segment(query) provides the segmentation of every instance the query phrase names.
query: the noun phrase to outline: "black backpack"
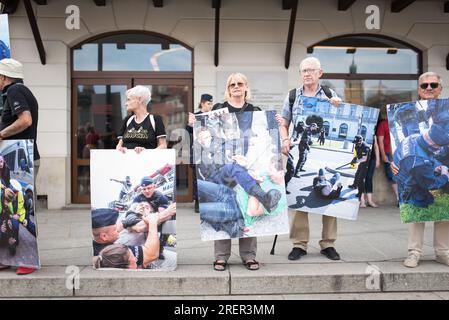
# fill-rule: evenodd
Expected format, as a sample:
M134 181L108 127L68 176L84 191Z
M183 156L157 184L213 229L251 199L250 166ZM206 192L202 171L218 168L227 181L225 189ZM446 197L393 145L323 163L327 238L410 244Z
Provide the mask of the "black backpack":
M296 88L289 91L289 102L290 112L292 115L292 111L293 105L296 99L296 90L297 90ZM322 85L321 87L323 90L325 94L329 99L333 96L331 91L329 87L327 86Z

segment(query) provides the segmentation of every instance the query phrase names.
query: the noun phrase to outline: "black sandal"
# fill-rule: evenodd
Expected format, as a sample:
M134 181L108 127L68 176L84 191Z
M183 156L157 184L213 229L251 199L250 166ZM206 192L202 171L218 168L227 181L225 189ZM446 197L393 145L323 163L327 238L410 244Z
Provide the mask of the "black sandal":
M250 260L248 261L247 261L243 263L246 268L251 271L255 271L259 269L260 265L259 267L259 262L255 260ZM255 267L252 266L257 266Z
M225 271L227 266L227 262L226 261L222 261L216 260L213 262L214 270L217 271Z

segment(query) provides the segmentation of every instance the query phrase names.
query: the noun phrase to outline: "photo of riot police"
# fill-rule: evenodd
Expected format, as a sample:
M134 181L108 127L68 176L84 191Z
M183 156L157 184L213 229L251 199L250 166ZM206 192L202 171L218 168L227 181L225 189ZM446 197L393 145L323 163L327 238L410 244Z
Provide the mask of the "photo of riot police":
M194 127L194 139L193 146L197 177L201 226L201 240L206 241L235 238L253 237L288 233L287 205L284 187L284 173L282 169L282 159L280 155L279 133L274 111L265 111L230 113L225 108L206 114L197 115Z
M287 200L290 208L308 212L322 214L350 220L357 220L359 201L365 192L365 179L367 174L375 125L378 117L378 109L351 104L343 103L337 108L332 108L329 102L315 97L308 97L300 96L302 108L292 131L290 141L290 151L288 156L285 179L286 185Z
M111 150L96 150L91 153L92 230L93 244L93 260L94 268L99 269L114 268L171 271L176 269L177 260L175 178L175 155L174 150L165 150L144 150L140 154L129 152L125 154Z
M0 269L13 266L32 268L39 268L40 264L39 259L37 237L36 219L34 211L34 179L33 156L33 140L4 140L0 142Z
M448 171L449 163L449 99L436 99L434 100L423 100L398 104L392 104L387 106L389 126L392 137L392 145L394 162L399 169L396 179L398 186L401 219L403 223L449 220L449 175Z

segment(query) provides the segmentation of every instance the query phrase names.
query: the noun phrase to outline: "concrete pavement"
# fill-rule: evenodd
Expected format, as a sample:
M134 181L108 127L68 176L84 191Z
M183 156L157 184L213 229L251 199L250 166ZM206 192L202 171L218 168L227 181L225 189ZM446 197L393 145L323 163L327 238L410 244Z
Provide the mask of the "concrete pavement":
M407 250L407 226L400 223L398 209L394 207L361 209L358 221L338 220L339 234L336 247L342 258L341 262L330 261L320 254L318 243L321 230L321 216L310 214L311 239L308 254L297 261L288 261L287 256L292 248L287 234L279 236L274 256L269 255L273 237L258 238L258 259L261 263L261 269L256 272L246 270L240 263L237 241L233 241L231 265L225 273L212 270L213 242L201 242L199 232L199 215L194 213L192 204L179 204L177 217L178 235L178 269L173 272L94 271L91 266L91 242L89 209L38 211L39 244L42 269L30 275L17 277L12 269L0 272L0 285L4 288L0 293L1 297L148 297L204 297L267 296L301 299L331 297L336 294L345 294L342 298L375 298L390 297L387 293L400 292L404 298L426 291L425 297L447 299L449 290L449 267L435 262L432 248L433 232L431 224L426 227L423 261L416 269L409 269L401 266ZM77 268L80 272L78 278L74 272ZM79 279L79 286L73 287ZM435 290L442 293L434 294Z

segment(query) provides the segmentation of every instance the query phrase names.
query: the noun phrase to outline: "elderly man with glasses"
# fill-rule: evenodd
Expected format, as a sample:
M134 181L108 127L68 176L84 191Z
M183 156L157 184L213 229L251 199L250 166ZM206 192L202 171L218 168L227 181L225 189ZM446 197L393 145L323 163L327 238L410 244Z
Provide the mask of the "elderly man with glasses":
M424 237L425 223L411 223L409 226L408 251L408 255L404 262L404 266L411 268L417 267L422 253L423 241ZM434 238L433 243L437 262L444 264L449 266L449 221L436 221L434 224ZM420 99L427 100L438 99L442 91L442 79L436 72L426 72L419 77L418 96L419 94ZM436 118L432 122L441 122L445 116L441 114L440 115L432 114L431 116ZM399 169L396 163L391 165L393 173L398 174ZM431 111L429 108L427 111Z
M290 139L288 136L288 131L290 123L296 124L299 123L302 108L300 96L315 97L328 100L335 108L341 104L341 100L334 91L327 87L320 85L319 80L323 74L320 61L316 58L312 57L308 57L303 60L300 65L301 80L303 85L296 90L293 104L291 106L290 95L289 93L284 102L282 113L282 118L277 120L280 121L280 133L282 141L282 150L285 155L288 155L290 148ZM307 254L307 249L309 238L309 228L308 213L289 209L290 221L290 238L293 243L293 248L288 257L289 260L298 260L302 256ZM337 218L323 215L322 220L323 225L322 240L320 241L321 253L331 260L338 260L341 258L333 246L337 235ZM286 174L286 183L289 180Z

